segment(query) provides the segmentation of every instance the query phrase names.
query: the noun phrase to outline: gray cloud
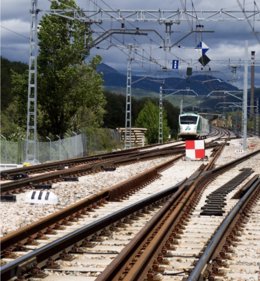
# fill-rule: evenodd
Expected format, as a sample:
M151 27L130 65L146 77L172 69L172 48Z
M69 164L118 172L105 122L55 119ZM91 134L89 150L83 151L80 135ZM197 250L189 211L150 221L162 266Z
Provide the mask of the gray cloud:
M238 60L244 57L244 48L245 40L247 40L249 45L249 50L256 50L256 59L260 63L260 45L253 33L249 25L246 21L240 22L241 21L231 22L224 21L222 22L202 22L206 30L214 30L214 33L192 34L184 40L179 43L180 48L172 48L170 52L165 53L158 47L162 44L162 40L156 35L151 33L148 37L116 36L119 41L110 38L99 45L100 49L92 49L90 54L101 54L103 57L103 62L108 64L115 68L122 69L126 69L127 56L115 47L109 47L111 43L117 45L132 43L143 47L146 51L136 51L148 57L152 54L160 63L170 65L172 59L180 58L182 62L180 65L183 71L190 62L196 69L200 67L197 61L198 55L194 49L197 43L202 39L210 48L208 55L212 60L211 64L213 69L224 69L224 67L218 65L217 61L226 61L230 58L234 60ZM16 0L2 0L1 7L1 51L3 56L13 60L28 62L29 51L30 5L30 1L26 0L14 1ZM138 9L147 10L170 9L175 10L182 7L181 3L185 1L175 1L169 0L159 1L151 0L147 1L133 0L129 1L107 0L106 3L114 9ZM233 10L240 10L236 0L221 0L215 1L202 0L194 2L196 10L218 10L222 8ZM171 38L172 43L177 41L190 32L191 26L188 22L184 22L179 25L173 25L172 29L173 31ZM134 23L133 25L142 28L155 28L164 38L164 25L145 23ZM82 0L77 1L79 6L86 10L93 8L93 2ZM49 8L49 0L39 1L39 8L44 10ZM148 65L147 70L155 67L149 62L136 62L137 68L141 66ZM114 23L108 22L103 25L108 28L112 25L115 27L120 27L120 23ZM260 15L259 20L254 23L254 27L256 31L260 32ZM252 10L253 6L252 1L246 1L246 8ZM259 68L256 69L256 80L258 84L260 79ZM103 1L95 1L104 8L108 8ZM133 28L132 24L126 23L129 28ZM99 27L95 26L94 30L101 31ZM190 5L187 9L191 9Z
M22 0L18 1L10 0L11 1L6 0L2 0L1 3L1 19L2 21L10 19L25 19L29 20L29 13L30 5L30 1Z

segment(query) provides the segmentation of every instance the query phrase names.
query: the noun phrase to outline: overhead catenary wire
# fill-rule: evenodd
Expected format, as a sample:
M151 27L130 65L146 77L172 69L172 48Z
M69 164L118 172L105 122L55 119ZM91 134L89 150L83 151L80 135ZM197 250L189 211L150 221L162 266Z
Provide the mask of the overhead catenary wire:
M114 10L110 5L105 2L106 1L101 0L101 1L105 6L113 11L114 11ZM124 25L127 21L127 24L133 27L133 28L137 28L134 24L130 22L125 19L124 21ZM102 9L102 7L96 3L94 3L94 0L90 0L95 6L96 4L98 9ZM155 43L156 43L158 42L154 41L148 34L148 40L149 38L151 43L151 41ZM111 14L111 18L112 18L121 23L121 21L117 19L113 16ZM135 37L132 37L134 42L135 42L140 45L140 43L138 43ZM144 49L142 49L143 53L145 53L149 56L148 52ZM123 42L124 44L126 43L124 42ZM145 56L144 57L145 59Z
M103 0L100 1L106 6L106 7L112 11L115 11L112 7ZM134 28L138 28L131 22L126 19L124 19L124 24L126 23ZM90 0L93 4L98 6L97 7L97 9L102 9L104 8L100 6L102 5L97 5L96 2L96 0L94 3L94 0ZM159 43L155 41L148 35L147 34L147 38L156 45ZM171 55L181 60L182 61L187 61L183 58L178 57L172 53L171 54ZM146 49L142 49L143 51L148 57L151 56ZM134 42L135 42L140 45L136 39L135 37L132 37ZM110 17L114 18L117 21L121 23L121 21L113 16ZM168 49L163 50L166 52L167 50ZM161 66L164 68L165 68L165 66ZM167 56L167 54L164 55ZM155 61L153 60L152 60L153 62ZM150 59L149 61L151 61Z
M29 37L24 35L24 34L18 32L11 29L7 27L2 25L3 24L0 24L1 28L2 28L17 35L18 36L19 36L28 40L29 40Z
M75 8L70 6L70 5L65 4L63 5L71 9L73 9ZM96 6L97 6L97 2L93 0L89 0ZM103 26L97 25L101 30L102 28L102 31L105 31L105 28L101 27ZM118 49L126 55L129 55L121 49ZM51 0L47 0L52 3L54 1ZM117 38L116 40L120 43L121 43ZM61 1L57 0L55 1L59 2ZM116 47L118 46L114 45L112 45Z
M251 29L255 37L260 44L260 38L258 36L257 32L255 30L254 25L252 25L246 13L244 6L243 7L239 0L237 0L237 2L245 17L247 21L247 22ZM254 9L256 6L258 9L258 6L254 5ZM255 1L254 2L255 4ZM259 12L259 9L258 10Z

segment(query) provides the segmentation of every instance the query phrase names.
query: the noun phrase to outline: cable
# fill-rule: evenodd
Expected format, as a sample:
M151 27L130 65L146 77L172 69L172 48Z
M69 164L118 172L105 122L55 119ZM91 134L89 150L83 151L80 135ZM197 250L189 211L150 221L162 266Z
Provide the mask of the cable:
M1 27L15 34L28 40L30 39L30 38L26 36L11 29L6 27L1 24L0 25Z
M111 9L111 10L116 12L112 7L105 2L106 1L101 0L102 3L110 9ZM134 24L126 20L124 21L126 22L135 29L137 28ZM96 4L97 7L98 8L102 10L104 9L99 5L98 5L92 0L90 0L93 4ZM121 22L121 21L117 19L113 16L109 14L109 16L119 22ZM153 41L151 42L158 43L156 42L148 36L147 37L151 40ZM132 36L133 40L133 41L137 42L137 41L134 36L133 38ZM147 53L145 49L144 51Z
M163 66L162 64L158 62L158 59L152 58L151 54L148 53L146 49L142 48L142 55L141 55L136 52L137 56L141 57L142 60L146 60L154 63L161 66L162 68L166 68L166 65ZM97 1L93 0L89 0L89 5L91 1L96 9L97 7L97 11L103 11L103 9L99 4L98 6ZM112 35L109 39L109 45L111 45L113 39L122 44L119 39L118 39L113 36ZM113 11L112 7L109 5L103 0L100 1L107 7ZM117 21L121 22L121 20L119 20L109 13L106 13L110 16L111 20L113 19ZM158 44L158 43L148 36L149 40L150 38L150 43ZM135 28L136 28L136 26L130 22L126 20L127 23ZM140 45L142 43L138 43L138 42L135 37L133 37L133 41ZM75 9L75 7L72 7L66 4L64 4L65 6L71 9ZM102 27L98 24L94 23L97 26L104 31L104 28L100 28ZM178 57L176 57L182 61L186 62L186 60L182 58ZM60 3L60 1L59 0L55 0L58 2L56 3ZM165 55L166 56L167 56L166 52ZM173 55L171 52L171 56ZM51 0L48 1L52 2ZM122 43L125 44L125 42ZM124 36L123 39L124 41ZM146 57L145 55L146 53Z
M105 6L111 10L117 12L114 9L103 0L100 1L105 5ZM126 22L131 26L135 28L137 28L134 24L126 20L124 21ZM155 41L148 35L148 39L150 39L150 42L157 44L159 44ZM143 49L143 53L145 53L148 57L150 56L151 58L151 56L148 52L147 50ZM113 18L117 21L121 22L121 21L117 19L113 16L112 16L108 13L109 17L110 15L112 19ZM135 37L132 37L134 42L135 42L140 45L140 42L139 44ZM103 10L103 9L104 8L99 5L97 5L97 8ZM94 4L97 4L92 1L94 0L89 0ZM182 61L185 61L183 58ZM163 66L164 68L167 66ZM167 54L164 55L167 56ZM142 57L145 58L145 56ZM151 61L150 59L149 61Z
M252 30L253 33L258 42L260 43L260 39L257 35L256 31L254 30L254 26L253 26L248 18L244 8L240 2L241 1L237 0L237 2L245 17L247 21L247 22Z

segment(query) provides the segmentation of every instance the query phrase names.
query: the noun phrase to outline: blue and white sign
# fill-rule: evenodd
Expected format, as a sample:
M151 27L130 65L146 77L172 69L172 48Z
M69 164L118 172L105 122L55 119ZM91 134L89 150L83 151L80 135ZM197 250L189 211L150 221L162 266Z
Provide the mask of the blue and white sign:
M202 51L202 55L205 55L206 53L209 49L209 48L202 40L196 47L195 49L200 49Z
M172 63L172 69L178 69L179 65L179 60L173 60Z

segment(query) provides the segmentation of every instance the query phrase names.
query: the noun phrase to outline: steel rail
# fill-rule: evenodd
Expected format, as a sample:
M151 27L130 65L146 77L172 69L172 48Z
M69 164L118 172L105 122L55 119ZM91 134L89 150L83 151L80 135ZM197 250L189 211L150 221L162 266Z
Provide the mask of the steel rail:
M123 165L139 161L158 157L165 156L173 155L179 153L184 153L184 148L171 148L165 147L167 148L139 152L132 155L119 156L116 158L101 161L97 163L90 163L78 166L72 166L71 168L55 171L32 177L25 178L15 181L13 181L1 184L0 190L2 194L8 194L14 192L19 192L23 190L23 188L30 187L41 183L62 181L65 177L72 176L83 175L104 170L109 166ZM206 145L206 149L211 148L218 146L220 144L213 142Z
M180 213L185 207L187 202L192 195L197 185L202 184L200 175L206 170L207 165L202 165L197 172L193 174L183 187L174 194L165 205L141 232L124 249L111 263L98 277L96 281L108 281L124 279L125 275L128 281L139 280L145 280L149 270L154 265L154 257L158 256L160 252L164 251L163 248L171 236L172 231L180 219ZM218 155L216 153L215 155L208 165L216 160ZM222 146L218 149L222 150Z
M181 210L185 207L185 203L192 193L190 184L187 183L179 189L168 201L164 206L152 219L141 232L139 232L135 239L131 241L115 259L111 263L97 278L96 281L102 281L123 280L125 276L127 281L140 280L144 280L147 275L149 268L155 262L151 259L151 255L154 256L162 250L162 244L166 243L168 239L170 239L172 229L176 226L177 222L176 221L179 216ZM152 243L153 238L156 241ZM188 189L188 193L184 192ZM163 228L159 226L163 224Z
M138 211L147 206L159 201L175 192L184 184L185 179L184 181L172 187L157 194L151 196L138 202L113 213L87 225L52 242L17 259L5 265L0 268L1 274L1 280L8 280L14 277L18 277L26 272L31 270L35 267L44 267L50 258L54 260L58 258L62 252L68 253L76 243L78 247L86 238L116 222Z
M164 217L157 221L157 225L154 233L146 234L139 237L140 241L136 241L134 245L140 245L136 248L131 244L126 248L121 256L120 255L101 273L100 278L96 280L101 281L123 280L124 278L129 281L140 280L144 280L149 273L150 269L154 267L158 258L162 259L161 255L166 249L165 245L167 244L168 239L171 239L171 233L175 225L178 225L181 215L178 211L182 210L186 207L187 209L191 208L191 204L186 204L192 200L196 200L196 197L206 184L213 180L216 176L244 160L260 152L260 150L249 154L219 167L211 171L202 172L200 176L187 188L187 193L181 198L181 203L174 208L172 214L169 214L169 220L164 221Z
M203 270L211 258L215 250L223 237L225 233L228 229L230 225L237 215L242 211L246 204L260 185L260 179L257 180L257 181L253 183L248 191L239 201L232 209L221 225L216 232L210 241L202 256L200 258L195 267L192 271L187 280L188 281L195 281L199 280L200 277Z
M218 174L220 172L225 171L223 170L230 168L228 167L232 167L249 158L258 154L259 152L260 154L260 149L259 149L255 151L254 151L243 156L239 158L229 162L225 164L211 170L210 169L210 173L214 174ZM205 173L209 173L207 172L209 171L205 172Z
M87 156L75 158L67 160L62 160L53 162L43 163L35 165L22 167L18 168L5 170L0 172L1 179L2 178L6 178L7 180L9 176L19 173L26 173L28 174L43 171L50 170L59 169L62 167L70 166L75 165L79 165L83 163L90 162L98 161L119 156L120 155L130 154L136 151L123 152L121 151L119 152L115 152L103 154L92 156Z
M43 234L62 225L64 221L69 219L69 217L74 216L83 212L87 209L90 209L94 204L94 206L105 201L112 201L123 197L129 194L134 192L138 189L154 180L159 177L159 172L174 164L182 156L180 155L164 163L143 172L134 176L129 179L115 185L111 188L108 188L105 190L71 205L32 224L24 227L5 236L0 239L0 246L2 255L5 255L5 252L15 249L18 243L20 247L33 239Z
M246 185L245 185L237 191L235 195L231 198L234 199L240 199L248 190L255 181L257 181L257 180L259 176L260 175L256 175L254 176L248 181Z
M86 164L79 166L74 166L70 168L57 171L49 172L49 173L36 176L29 178L24 178L17 181L8 182L1 185L1 193L11 192L11 191L23 188L23 187L30 186L44 182L54 181L58 181L62 180L66 176L78 175L95 172L103 170L106 166L111 165L115 166L116 165L122 165L128 163L154 158L161 156L168 156L173 155L179 153L184 153L184 148L173 150L168 148L167 150L151 151L143 152L132 155L119 156L110 160L105 160L95 163Z
M101 154L93 156L86 156L74 158L66 160L62 160L58 161L39 164L30 166L6 170L0 172L0 177L3 178L7 178L12 175L19 173L32 173L46 170L50 170L59 169L62 167L69 166L73 166L83 164L87 162L91 162L109 159L121 156L134 154L139 152L142 153L142 150L148 148L152 148L157 146L159 145L150 145L145 147L139 148L141 147L120 151L116 151L114 152ZM183 144L174 144L173 142L172 148L178 148L179 146L183 146ZM157 148L161 150L168 149L171 147L165 147L163 148Z
M207 276L211 277L212 276L225 273L219 270L219 266L226 266L227 264L225 260L231 257L234 249L229 249L234 247L235 248L239 239L240 233L244 228L246 224L246 221L250 219L250 213L253 206L260 198L260 183L251 195L247 202L239 211L236 217L231 221L230 226L222 237L220 242L215 249L213 254L210 259L210 262L204 268L202 272L203 276ZM246 185L250 188L254 185L254 181L249 181ZM258 176L258 182L259 180L259 174Z

